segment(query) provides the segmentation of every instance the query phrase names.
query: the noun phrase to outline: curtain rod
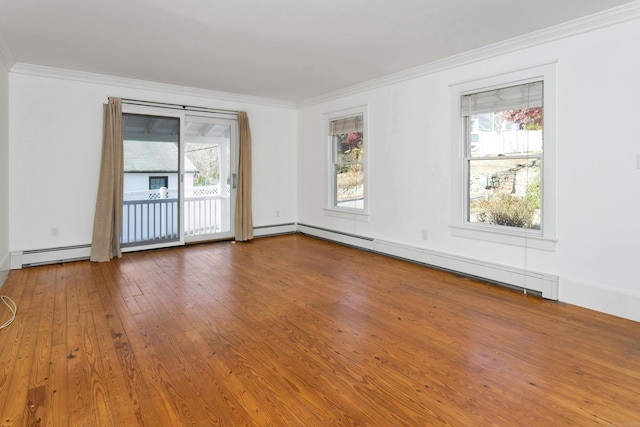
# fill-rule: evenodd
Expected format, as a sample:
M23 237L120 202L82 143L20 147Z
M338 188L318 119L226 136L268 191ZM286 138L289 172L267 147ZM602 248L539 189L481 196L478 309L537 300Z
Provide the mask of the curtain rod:
M122 104L149 106L161 108L182 110L184 111L205 112L237 116L238 111L233 110L219 109L206 107L202 107L178 104L160 102L139 100L133 99L121 98Z

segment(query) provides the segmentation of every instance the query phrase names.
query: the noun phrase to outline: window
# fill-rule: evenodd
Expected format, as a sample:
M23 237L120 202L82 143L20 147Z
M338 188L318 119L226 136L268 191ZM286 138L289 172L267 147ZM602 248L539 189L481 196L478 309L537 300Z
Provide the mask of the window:
M502 227L512 227L520 229L541 230L542 224L541 208L543 196L541 185L541 172L543 165L543 128L544 124L543 93L543 81L533 82L462 95L460 109L463 121L465 148L464 165L466 186L465 215L466 222L489 224Z
M176 189L169 189L168 176L149 176L149 199L152 200L166 199L169 198L169 192L176 192ZM126 145L130 146L136 142L134 141L125 141ZM127 178L125 173L125 175L125 181ZM175 152L177 153L177 146Z
M450 230L451 235L543 250L554 251L556 243L556 195L555 172L556 63L550 63L478 79L452 84L452 189Z
M366 177L366 115L363 109L356 109L337 116L329 117L329 126L328 134L330 147L329 152L329 210L361 213L366 213L366 196L367 192Z
M152 176L150 177L149 178L149 190L155 190L163 188L168 188L168 176Z

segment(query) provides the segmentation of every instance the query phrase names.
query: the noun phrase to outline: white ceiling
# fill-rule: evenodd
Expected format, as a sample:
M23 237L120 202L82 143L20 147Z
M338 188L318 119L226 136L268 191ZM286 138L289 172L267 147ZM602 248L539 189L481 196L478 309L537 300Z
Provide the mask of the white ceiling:
M0 32L16 62L79 71L297 102L549 27L632 2L626 0L255 0L0 0Z

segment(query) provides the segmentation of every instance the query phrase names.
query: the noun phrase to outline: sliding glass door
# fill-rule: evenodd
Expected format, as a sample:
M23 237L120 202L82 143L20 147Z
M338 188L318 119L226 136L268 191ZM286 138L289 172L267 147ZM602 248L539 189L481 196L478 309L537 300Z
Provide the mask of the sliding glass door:
M236 120L194 116L186 116L184 138L184 222L185 242L229 238L234 237L234 214L236 187Z
M180 166L180 117L166 117L138 114L123 114L124 189L123 200L123 223L121 237L121 247L127 247L153 244L154 245L180 241Z
M159 111L147 107L131 106L123 112L124 184L121 245L124 250L177 245L187 242L230 238L234 237L234 217L237 157L237 120L201 115L189 115L181 111Z

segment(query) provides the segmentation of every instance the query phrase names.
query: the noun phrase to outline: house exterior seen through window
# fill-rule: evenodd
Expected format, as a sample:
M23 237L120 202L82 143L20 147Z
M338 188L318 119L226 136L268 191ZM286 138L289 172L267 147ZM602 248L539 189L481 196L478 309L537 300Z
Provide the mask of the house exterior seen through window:
M163 188L168 188L168 176L150 176L149 179L149 190L155 190Z
M460 108L464 130L465 214L467 224L485 224L496 227L532 230L542 230L542 203L543 133L544 120L543 97L543 81L533 82L462 95Z

